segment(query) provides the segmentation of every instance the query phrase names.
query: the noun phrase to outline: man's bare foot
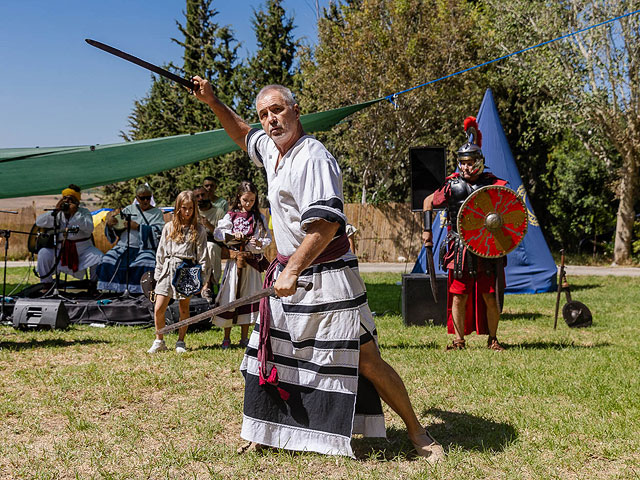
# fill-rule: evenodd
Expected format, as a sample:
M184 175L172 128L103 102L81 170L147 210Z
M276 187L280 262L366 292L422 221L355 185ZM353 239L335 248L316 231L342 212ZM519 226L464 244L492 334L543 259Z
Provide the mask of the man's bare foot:
M434 464L445 459L445 454L441 444L436 441L425 428L423 431L413 435L408 435L418 455L426 458L429 463Z

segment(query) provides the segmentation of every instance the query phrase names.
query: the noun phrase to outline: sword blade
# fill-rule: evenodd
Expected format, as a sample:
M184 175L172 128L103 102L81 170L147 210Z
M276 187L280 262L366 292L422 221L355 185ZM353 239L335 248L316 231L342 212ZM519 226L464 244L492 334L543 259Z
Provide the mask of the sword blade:
M213 318L213 316L232 310L245 305L254 303L259 300L265 297L270 296L275 294L275 288L273 286L263 289L252 295L246 296L221 306L214 308L178 322L164 327L156 331L157 334L164 334L194 323ZM312 282L298 281L298 287L309 291L313 286Z
M189 80L185 79L166 70L127 53L105 44L91 39L84 39L90 45L142 67L176 82L191 90L195 90L195 85Z
M428 269L429 271L429 277L431 289L435 304L439 303L438 302L438 288L437 286L435 268L433 254L433 249L431 245L426 247Z

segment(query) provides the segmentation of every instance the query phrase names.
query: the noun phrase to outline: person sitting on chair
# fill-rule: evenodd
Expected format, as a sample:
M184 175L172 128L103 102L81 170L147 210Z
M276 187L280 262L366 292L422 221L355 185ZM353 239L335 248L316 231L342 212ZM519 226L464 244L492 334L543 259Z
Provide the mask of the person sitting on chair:
M37 272L43 285L43 290L50 288L53 281L53 275L56 270L56 262L58 262L57 271L74 276L79 279L83 278L86 269L90 268L91 289L95 289L97 267L104 254L92 244L92 234L94 227L91 213L87 208L80 206L81 190L77 185L72 184L62 191L62 197L58 202L54 210L46 212L37 217L35 224L39 227L58 230L58 236L54 248L43 248L38 252L37 265Z
M109 217L105 226L105 234L108 240L113 243L117 239L118 243L105 254L98 269L98 289L119 292L124 292L127 288L127 266L128 268L128 292L133 293L142 293L140 279L144 273L155 269L155 258L158 241L165 223L162 210L151 205L152 192L149 186L142 184L137 187L135 200L132 204L122 209L121 213ZM129 222L129 230L126 229Z

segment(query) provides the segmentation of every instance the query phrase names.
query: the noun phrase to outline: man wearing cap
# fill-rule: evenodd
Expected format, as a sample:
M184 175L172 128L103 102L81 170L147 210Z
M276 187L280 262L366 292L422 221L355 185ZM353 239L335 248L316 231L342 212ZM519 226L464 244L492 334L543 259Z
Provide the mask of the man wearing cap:
M58 233L54 248L43 248L38 252L37 271L43 285L43 290L51 287L55 270L56 260L58 263L57 272L69 274L79 279L83 278L86 269L90 268L90 279L94 288L97 281L96 270L103 256L102 252L93 245L91 238L94 227L92 215L87 208L80 206L81 196L80 187L72 184L62 191L62 196L53 211L44 213L37 217L36 226L51 229L56 229Z

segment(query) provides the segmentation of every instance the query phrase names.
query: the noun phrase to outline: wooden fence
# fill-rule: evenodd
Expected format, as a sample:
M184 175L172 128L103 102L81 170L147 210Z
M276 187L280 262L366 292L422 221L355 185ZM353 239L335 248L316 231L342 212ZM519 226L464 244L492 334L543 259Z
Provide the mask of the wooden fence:
M417 256L421 247L421 214L411 212L409 203L390 203L378 206L358 204L345 204L345 213L350 223L358 229L355 236L356 254L362 262L398 262L406 260L413 261ZM29 232L34 225L36 216L40 214L33 205L19 210L18 215L0 213L0 229L8 229ZM8 255L11 260L28 259L27 235L11 234ZM94 230L94 240L97 247L104 252L113 246L104 236L104 225L102 221ZM266 253L269 258L275 258L276 246L272 245ZM0 248L4 254L4 238L0 242ZM171 214L165 214L165 221L171 220Z

